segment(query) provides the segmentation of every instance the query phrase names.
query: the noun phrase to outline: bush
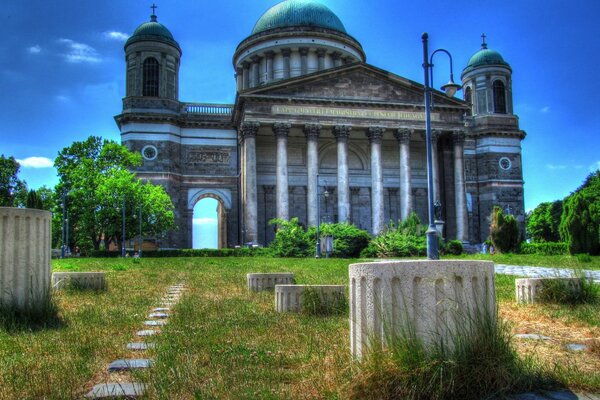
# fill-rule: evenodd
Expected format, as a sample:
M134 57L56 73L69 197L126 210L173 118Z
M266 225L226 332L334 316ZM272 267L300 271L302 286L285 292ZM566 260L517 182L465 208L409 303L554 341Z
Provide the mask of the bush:
M308 256L312 253L313 245L315 239L311 239L308 234L298 222L298 218L292 218L289 222L281 219L272 219L269 223L273 225L277 225L277 231L274 239L269 245L272 255L279 257L304 257Z
M269 249L259 248L240 248L236 249L226 248L221 249L188 249L166 250L146 250L142 252L142 258L154 258L177 257L244 257L265 256L270 255ZM116 251L109 251L102 250L98 251L90 251L90 257L103 258L115 258L120 257L120 252Z
M323 236L333 236L334 240L334 250L331 256L341 258L355 258L359 256L364 248L366 248L370 240L370 236L367 231L357 228L355 225L347 223L332 223L328 224L322 224L320 227L320 234ZM316 229L312 227L309 231L309 237L314 241L316 237ZM316 243L314 243L313 248Z
M500 207L495 206L492 212L492 222L490 228L490 235L492 243L497 251L501 253L513 252L517 250L520 239L519 231L517 222L514 216L510 215L505 215Z
M463 245L461 241L459 240L452 240L448 242L447 242L445 246L442 249L444 254L457 255L461 255L463 252Z
M411 213L407 219L399 224L397 228L392 223L381 234L371 240L371 241L361 254L361 257L403 257L420 256L425 255L427 250L426 235L427 226L421 224L419 218L415 213Z
M522 254L528 254L551 255L563 255L568 254L568 247L566 243L560 242L536 242L528 243L524 242L520 244L519 252Z

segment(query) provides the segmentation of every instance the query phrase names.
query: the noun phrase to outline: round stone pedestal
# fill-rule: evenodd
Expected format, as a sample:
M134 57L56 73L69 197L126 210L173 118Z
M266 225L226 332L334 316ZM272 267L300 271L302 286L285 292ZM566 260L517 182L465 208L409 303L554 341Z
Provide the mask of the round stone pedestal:
M303 298L308 291L313 292L318 298L319 305L323 310L334 309L345 301L345 285L275 285L275 307L277 312L297 312L302 311L304 302ZM315 298L310 300L314 302Z
M294 284L294 277L293 273L247 273L247 285L249 290L256 291L271 290L275 288L275 285L282 284Z
M561 278L558 277L554 278L521 278L515 280L516 294L516 299L517 303L537 303L540 299L540 294L546 286L553 285L564 285L564 290L567 290L573 293L581 291L581 278Z
M51 212L34 209L23 209L8 207L0 207L0 306L23 308L36 308L43 305L47 301L50 294L51 256Z
M106 290L105 272L54 272L52 275L52 287L56 290L67 288L98 290Z
M354 356L360 358L370 345L385 346L388 338L414 332L426 347L434 343L446 343L451 346L453 337L457 334L458 330L470 326L481 317L495 317L495 291L493 263L484 261L416 261L408 260L353 264L349 265L350 295L350 317L351 351Z

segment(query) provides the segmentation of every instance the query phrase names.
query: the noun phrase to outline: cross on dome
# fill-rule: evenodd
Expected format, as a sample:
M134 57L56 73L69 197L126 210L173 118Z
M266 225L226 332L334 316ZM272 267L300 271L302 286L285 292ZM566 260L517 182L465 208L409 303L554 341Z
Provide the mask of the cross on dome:
M151 7L150 7L152 10L151 21L152 21L156 22L157 18L157 17L155 13L156 8L159 8L153 3Z
M486 37L485 33L482 33L481 38L482 36L482 49L487 49Z

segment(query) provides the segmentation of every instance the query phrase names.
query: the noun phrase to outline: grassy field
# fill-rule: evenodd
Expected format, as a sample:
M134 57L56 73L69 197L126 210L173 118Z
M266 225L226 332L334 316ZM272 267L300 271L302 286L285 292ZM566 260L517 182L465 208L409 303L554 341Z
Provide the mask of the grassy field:
M347 284L348 265L352 260L275 259L269 258L171 258L167 259L74 259L53 261L53 270L106 271L109 288L106 292L67 291L56 292L55 299L60 313L58 322L45 327L34 327L23 325L0 326L0 399L31 398L64 399L79 398L95 384L116 379L141 381L148 385L148 398L269 399L347 398L349 384L361 368L350 359L348 314L326 317L292 314L278 314L274 310L272 293L248 293L244 276L249 272L288 271L294 273L298 284ZM513 330L520 333L533 332L553 336L552 343L516 343L520 352L540 358L541 362L564 365L561 378L573 388L600 392L600 349L590 352L573 353L561 350L566 342L598 339L600 335L600 306L535 306L519 307L514 304L514 277L498 276L496 282L501 314L514 324ZM137 340L135 335L153 306L157 306L167 286L182 281L188 288L163 333L151 339L157 343L157 348L142 354L126 350L126 343ZM149 357L155 360L155 367L131 377L126 375L109 376L105 371L108 364L115 359ZM600 262L595 258L582 267L597 266Z

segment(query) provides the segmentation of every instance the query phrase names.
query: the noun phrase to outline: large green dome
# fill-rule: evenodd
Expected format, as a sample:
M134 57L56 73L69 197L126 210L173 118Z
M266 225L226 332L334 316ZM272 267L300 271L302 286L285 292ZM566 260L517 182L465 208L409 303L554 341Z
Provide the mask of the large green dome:
M467 65L467 68L471 67L475 67L489 65L509 65L503 58L500 53L494 50L486 48L482 48L476 53L471 57Z
M315 27L328 29L344 33L346 33L345 27L339 18L326 6L317 2L310 0L286 0L274 6L265 12L257 22L253 29L252 34L256 34L262 32L272 29L290 27Z
M149 40L161 41L173 44L177 47L179 47L172 34L165 26L160 23L158 23L155 15L151 15L151 21L143 23L138 27L127 41L125 45L126 46L136 41Z

